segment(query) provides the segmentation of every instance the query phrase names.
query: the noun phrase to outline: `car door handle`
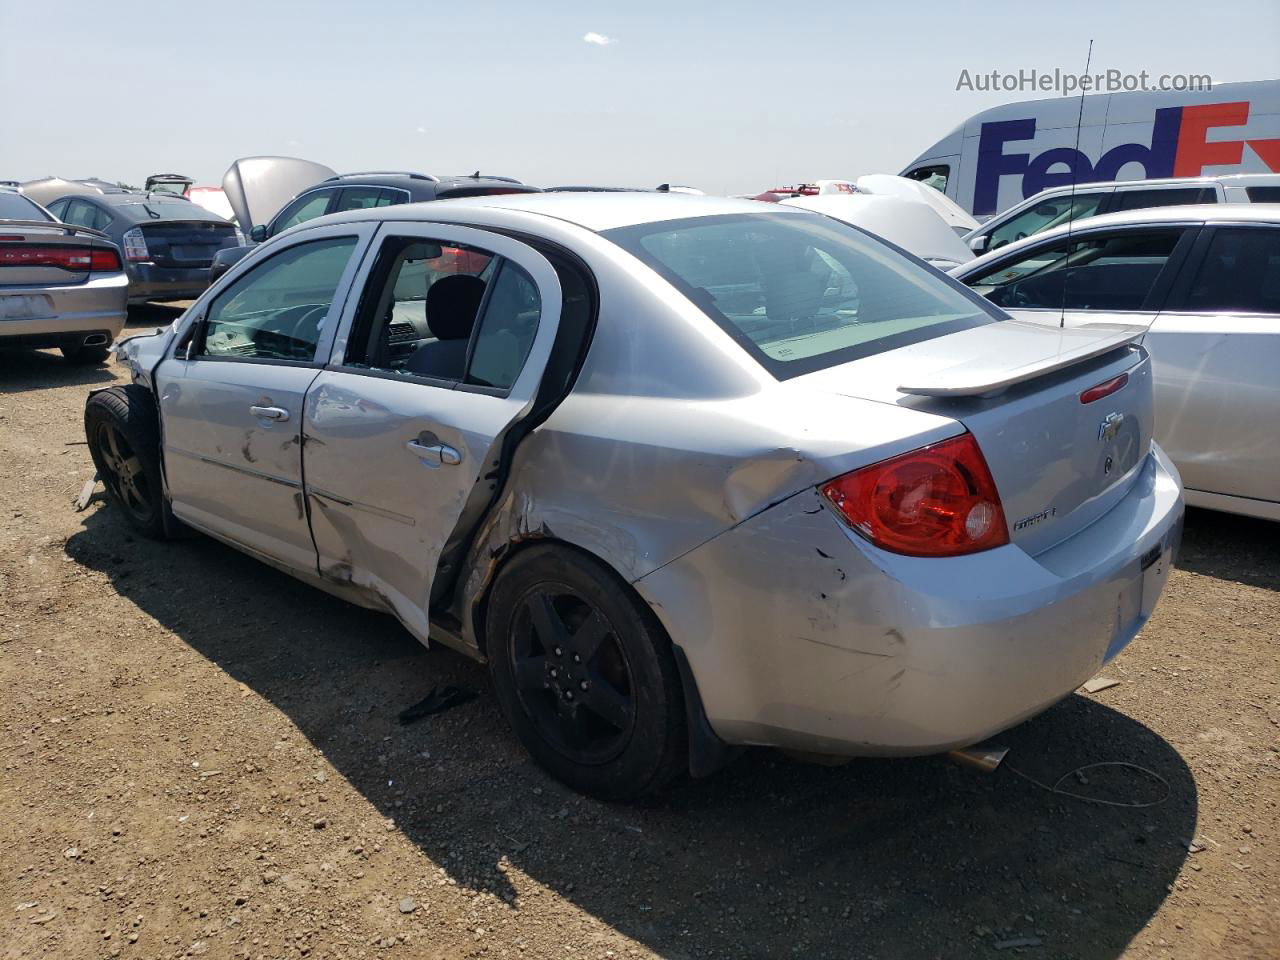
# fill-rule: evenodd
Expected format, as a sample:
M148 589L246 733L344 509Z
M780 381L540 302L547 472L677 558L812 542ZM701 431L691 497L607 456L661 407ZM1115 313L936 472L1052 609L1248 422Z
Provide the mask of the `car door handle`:
M290 416L288 411L283 408L272 406L251 405L249 409L251 414L256 417L281 422L288 421Z
M447 444L439 443L426 444L416 441L409 441L406 445L407 449L426 462L433 464L456 465L460 464L462 460L461 453L455 448Z

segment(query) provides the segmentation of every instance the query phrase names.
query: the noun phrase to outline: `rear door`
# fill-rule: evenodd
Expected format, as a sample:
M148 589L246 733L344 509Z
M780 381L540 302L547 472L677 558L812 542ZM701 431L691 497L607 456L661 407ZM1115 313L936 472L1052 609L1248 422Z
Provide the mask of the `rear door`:
M331 348L338 319L359 260L375 227L368 224L346 224L308 232L243 265L235 279L223 284L194 308L196 321L179 342L174 355L162 362L156 376L162 416L166 476L174 514L193 525L295 569L314 569L315 556L302 498L301 430L304 396Z
M1155 365L1157 400L1156 436L1178 466L1188 489L1280 503L1280 445L1275 442L1275 425L1280 422L1280 224L1216 225L1205 229L1180 279L1145 339Z
M530 410L555 338L563 295L555 271L545 258L524 243L476 229L427 223L385 223L357 283L364 289L359 299L350 299L330 364L317 378L307 394L305 462L307 497L321 576L353 584L378 597L424 640L428 633L427 613L436 566L447 543L482 515L494 488L481 480L495 468L504 434Z

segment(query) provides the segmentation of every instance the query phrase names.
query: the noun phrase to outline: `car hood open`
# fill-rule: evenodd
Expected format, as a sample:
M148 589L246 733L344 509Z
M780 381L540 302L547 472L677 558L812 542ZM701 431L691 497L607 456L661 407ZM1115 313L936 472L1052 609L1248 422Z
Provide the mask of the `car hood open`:
M322 164L297 158L273 156L259 156L238 159L231 164L223 178L222 184L225 195L235 213L240 228L247 234L255 224L265 223L299 192L336 174L334 170Z

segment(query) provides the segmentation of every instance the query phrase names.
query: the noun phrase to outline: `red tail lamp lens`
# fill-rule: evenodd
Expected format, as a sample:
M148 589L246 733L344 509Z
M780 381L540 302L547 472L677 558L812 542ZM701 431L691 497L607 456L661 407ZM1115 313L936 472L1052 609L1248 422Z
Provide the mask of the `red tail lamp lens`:
M942 557L974 553L1009 543L1008 531L998 491L978 444L971 434L967 434L927 446L835 478L821 487L822 494L856 532L883 549L911 556Z

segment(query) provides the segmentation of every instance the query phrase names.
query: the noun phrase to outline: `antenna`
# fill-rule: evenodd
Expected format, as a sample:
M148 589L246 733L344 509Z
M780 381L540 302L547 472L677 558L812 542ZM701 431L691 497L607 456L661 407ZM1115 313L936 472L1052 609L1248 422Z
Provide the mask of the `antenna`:
M1077 183L1077 166L1073 163L1071 173L1071 190L1069 196L1069 206L1067 228L1067 262L1064 271L1060 316L1060 329L1065 327L1065 306L1067 299L1067 290L1070 278L1071 234L1074 217L1074 202ZM1084 85L1082 83L1075 136L1075 146L1076 156L1079 157L1079 150L1085 93ZM1090 38L1086 61L1084 76L1088 76L1091 60L1093 42Z

